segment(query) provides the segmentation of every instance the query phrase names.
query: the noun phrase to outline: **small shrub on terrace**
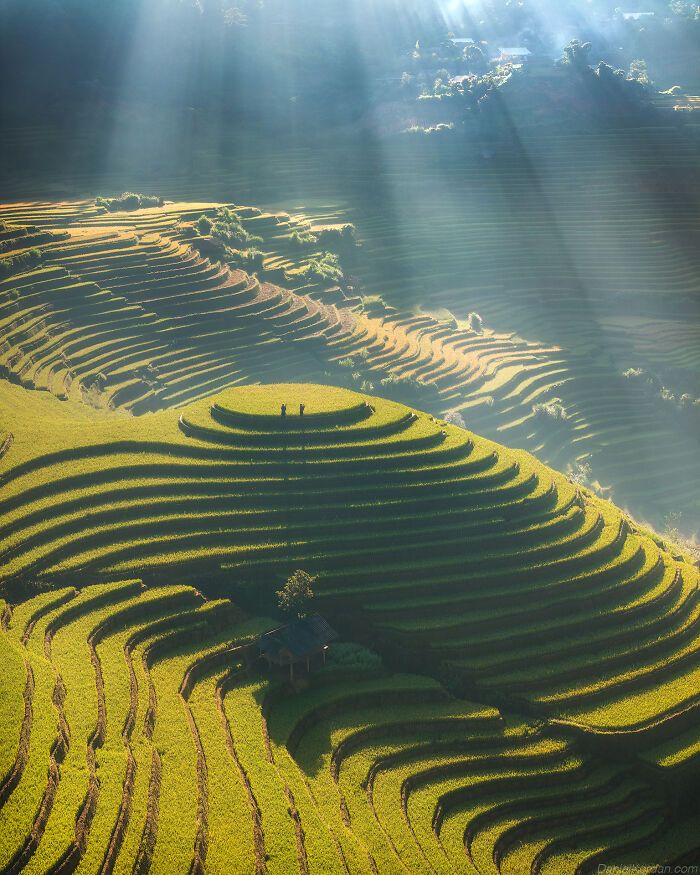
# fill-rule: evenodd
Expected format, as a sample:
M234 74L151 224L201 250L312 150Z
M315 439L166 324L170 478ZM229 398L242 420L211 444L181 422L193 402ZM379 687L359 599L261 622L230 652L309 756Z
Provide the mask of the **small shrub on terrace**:
M309 262L303 269L299 271L299 276L309 282L340 282L343 278L343 271L340 265L338 256L330 252L326 252L316 258L312 258Z
M482 334L484 325L482 317L478 313L474 312L470 312L468 315L467 320L470 330L477 334Z
M466 428L466 424L464 418L460 412L456 410L450 410L445 414L444 418L445 422L453 425L463 429Z
M217 209L216 215L213 220L204 215L199 219L196 226L199 233L205 236L210 235L229 247L240 248L263 242L262 237L252 235L245 229L239 216L227 207Z
M329 228L325 228L317 232L317 238L319 243L328 248L346 246L352 246L356 245L356 230L353 224L349 223L344 225Z
M590 486L592 479L592 470L591 465L587 462L576 462L567 466L567 475L572 481L582 486Z
M308 245L313 245L318 243L318 238L313 234L309 232L295 231L290 236L290 241L292 245L298 248L301 248Z
M325 671L347 670L368 673L379 671L382 667L382 659L377 653L355 643L347 642L333 645L329 651Z
M241 265L248 268L262 269L265 257L265 253L261 250L254 248L248 248L250 249L243 250L239 253Z
M201 236L210 236L213 226L213 221L209 217L204 214L202 214L196 223L196 227L198 232Z
M682 537L681 534L680 527L682 519L682 512L669 512L664 518L664 527L663 534L665 538L675 543L679 543Z
M98 197L95 201L95 205L106 209L109 211L132 211L145 208L163 206L164 200L159 197L130 192L125 192L117 197L111 198Z
M537 418L559 422L563 422L569 419L569 415L559 399L553 399L551 402L539 403L532 406L533 413Z
M630 64L628 76L629 80L634 80L645 86L649 86L652 84L648 74L648 69L646 61L643 59L635 59Z

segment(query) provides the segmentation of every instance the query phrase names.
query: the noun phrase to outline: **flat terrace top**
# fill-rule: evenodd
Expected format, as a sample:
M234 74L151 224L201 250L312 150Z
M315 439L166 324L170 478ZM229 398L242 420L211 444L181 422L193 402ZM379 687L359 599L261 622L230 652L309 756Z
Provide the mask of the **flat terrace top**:
M230 389L216 397L215 402L217 407L237 417L255 419L268 418L272 421L282 418L282 404L286 405L286 416L299 418L300 412L300 404L304 404L304 416L310 418L321 418L325 420L342 419L367 407L364 397L348 389L311 384L292 384L256 385Z

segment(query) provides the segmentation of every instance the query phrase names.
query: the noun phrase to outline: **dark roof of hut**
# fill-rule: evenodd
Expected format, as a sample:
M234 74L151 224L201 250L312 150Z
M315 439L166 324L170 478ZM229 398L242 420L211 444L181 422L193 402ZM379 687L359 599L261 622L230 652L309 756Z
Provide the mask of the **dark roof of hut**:
M338 634L334 630L321 615L315 613L262 635L258 642L260 652L275 660L281 659L288 661L290 654L293 659L302 659L317 652L330 643L338 638Z

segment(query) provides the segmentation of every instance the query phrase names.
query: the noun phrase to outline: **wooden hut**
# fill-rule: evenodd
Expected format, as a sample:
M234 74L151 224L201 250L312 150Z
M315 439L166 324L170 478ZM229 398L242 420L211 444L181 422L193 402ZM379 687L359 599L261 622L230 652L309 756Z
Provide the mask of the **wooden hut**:
M337 634L321 615L315 613L264 634L258 640L259 655L267 661L268 665L289 666L291 681L294 677L294 664L306 662L307 673L310 669L311 659L318 654L322 655L324 664L329 645L338 638Z

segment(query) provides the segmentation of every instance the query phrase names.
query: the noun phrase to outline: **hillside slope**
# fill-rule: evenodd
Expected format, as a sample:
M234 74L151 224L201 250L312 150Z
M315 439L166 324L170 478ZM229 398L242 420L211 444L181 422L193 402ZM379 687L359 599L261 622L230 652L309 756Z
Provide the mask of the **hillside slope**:
M2 722L0 726L0 866L4 872L305 873L502 873L591 873L604 863L654 872L657 865L695 853L700 826L691 804L700 762L698 570L637 529L616 509L533 460L399 404L329 387L294 384L234 389L184 408L138 418L104 413L4 384L0 393L2 413L13 420L14 439L2 459L1 547L7 603L0 627ZM330 662L290 696L285 673L260 671L254 637L276 624L264 615L280 578L299 565L317 573L317 605L347 639L365 641L385 659L348 644L331 648ZM205 600L199 591L229 594L254 612L249 617L227 599ZM23 600L33 582L49 591Z
M433 678L388 670L369 654L349 661L337 656L310 676L310 686L290 694L280 676L256 669L254 638L273 623L265 618L246 618L226 600L207 602L188 585L145 589L136 579L75 589L69 586L4 609L0 640L3 659L0 816L0 861L3 872L227 873L319 873L381 873L568 873L597 871L597 866L633 863L642 874L694 847L699 820L674 816L652 780L631 763L610 765L552 726L450 696Z
M4 583L9 594L23 592L29 580L54 585L137 576L152 582L191 581L213 593L224 593L255 607L273 604L276 584L298 566L318 575L318 599L323 610L386 648L486 699L564 722L568 730L642 754L653 763L674 769L696 760L699 739L700 615L697 568L631 523L621 512L519 451L510 450L392 402L329 387L294 384L234 389L184 408L134 419L122 415L96 416L59 429L50 412L64 407L45 396L47 416L40 427L30 403L1 464L0 537ZM39 401L40 396L10 386L5 392Z
M294 378L350 385L423 407L438 415L459 409L480 432L508 445L523 447L562 471L570 466L579 480L613 490L614 498L661 529L667 513L682 514L682 528L689 534L697 527L698 406L693 393L675 394L649 381L645 369L619 366L613 359L656 369L662 362L686 365L690 388L696 366L694 329L686 317L681 327L672 317L685 299L669 279L663 299L669 303L662 325L646 304L633 319L629 309L568 291L565 304L550 289L555 280L545 272L549 257L535 240L498 256L505 243L482 214L455 227L455 204L445 216L422 212L416 228L402 227L411 246L400 246L396 227L372 224L356 258L368 295L379 291L392 306L332 287L332 282L311 282L304 272L318 248L297 242L312 226L302 217L232 205L245 232L259 240L263 269L252 273L199 254L191 225L202 213L215 217L220 204L189 202L129 212L100 212L93 201L12 203L0 206L1 265L40 248L41 263L17 267L0 281L0 370L11 380L94 406L138 413L182 405L230 386ZM491 285L466 290L455 276L442 277L441 270L450 265ZM526 285L515 300L495 281L499 271ZM465 320L467 301L487 317L486 326ZM546 228L527 215L529 231L546 237ZM640 270L662 283L648 256ZM452 291L431 291L426 272ZM314 227L327 227L328 211L317 211ZM412 309L418 286L425 286L421 308ZM512 228L514 240L525 225L524 219ZM602 335L598 323L604 314L607 327Z

